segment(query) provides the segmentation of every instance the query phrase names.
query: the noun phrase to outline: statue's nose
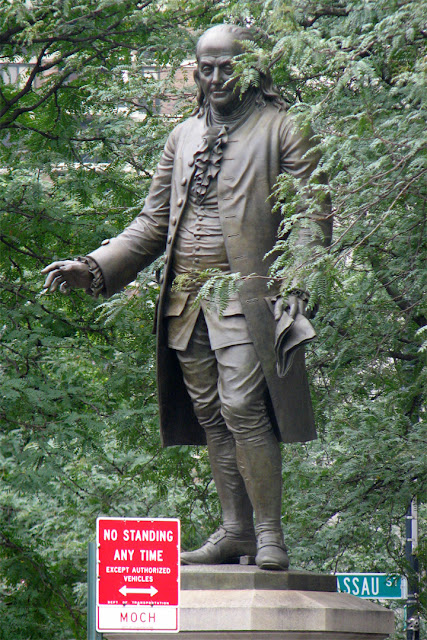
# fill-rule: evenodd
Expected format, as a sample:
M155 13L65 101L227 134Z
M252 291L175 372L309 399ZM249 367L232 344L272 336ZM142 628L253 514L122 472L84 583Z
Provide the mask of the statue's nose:
M219 84L221 81L220 75L220 71L218 67L214 67L212 78L212 83L215 84Z

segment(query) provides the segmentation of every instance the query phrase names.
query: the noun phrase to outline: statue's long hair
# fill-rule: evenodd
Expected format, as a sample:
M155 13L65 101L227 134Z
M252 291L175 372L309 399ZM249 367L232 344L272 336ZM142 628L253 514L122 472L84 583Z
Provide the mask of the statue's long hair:
M256 95L256 101L259 107L265 106L269 102L275 106L280 110L287 110L288 104L282 97L276 87L274 86L270 71L265 71L258 70L259 76L259 85L251 88ZM197 42L196 51L197 60L199 60L198 52L201 44L206 34L213 31L219 32L224 31L235 36L236 40L247 40L254 41L255 37L253 33L250 29L232 25L223 24L214 26L202 35ZM197 87L197 106L192 115L197 115L200 117L204 115L208 106L208 101L201 87L199 80L198 70L196 69L194 73L194 77Z

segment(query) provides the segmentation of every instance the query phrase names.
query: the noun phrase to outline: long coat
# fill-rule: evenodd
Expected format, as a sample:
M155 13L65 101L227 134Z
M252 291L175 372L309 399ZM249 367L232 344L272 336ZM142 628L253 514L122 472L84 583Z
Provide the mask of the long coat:
M218 206L223 235L231 271L262 276L244 280L239 292L243 312L266 379L269 393L267 404L277 437L286 442L311 440L316 437L311 401L302 350L296 355L290 372L284 379L277 377L274 350L275 321L268 301L278 292L267 288L268 270L274 258L263 258L274 246L281 217L279 212L272 212L271 193L280 173L286 171L298 178L307 179L317 162L315 155L307 153L311 146L309 138L303 137L289 116L269 103L263 107L256 107L246 121L230 134L224 151L218 178ZM157 332L157 368L161 434L164 446L184 444L204 444L205 436L194 414L189 396L185 388L175 352L168 348L164 310L171 279L171 260L181 216L185 207L194 166L194 154L201 145L207 126L205 116L194 116L179 124L170 135L154 177L142 212L120 235L107 241L89 255L97 262L103 274L107 296L111 295L133 280L137 273L165 251L165 266L159 300ZM327 208L316 216L325 237L330 233L330 216Z

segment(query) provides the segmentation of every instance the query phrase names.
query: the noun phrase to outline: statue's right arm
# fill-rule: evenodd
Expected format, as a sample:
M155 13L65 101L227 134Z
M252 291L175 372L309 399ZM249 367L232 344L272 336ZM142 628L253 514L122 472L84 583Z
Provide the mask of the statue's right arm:
M163 253L166 242L169 222L171 183L175 150L175 129L169 137L154 176L142 211L121 234L103 242L99 248L88 254L89 261L94 261L101 271L104 285L103 294L108 297L120 290L135 278L138 272ZM89 291L93 278L93 274L87 262L64 260L50 264L41 272L47 274L44 289L53 291L58 288L64 292L69 288L83 288Z

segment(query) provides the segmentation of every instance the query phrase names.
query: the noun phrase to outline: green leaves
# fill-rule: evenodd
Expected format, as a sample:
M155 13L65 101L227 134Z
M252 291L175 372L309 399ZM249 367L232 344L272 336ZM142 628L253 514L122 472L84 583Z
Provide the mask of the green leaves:
M180 515L186 520L203 511L188 499L194 469L198 478L208 478L208 466L176 452L163 460L158 433L152 325L155 292L153 271L141 276L138 287L101 305L78 291L68 296L43 296L40 269L55 259L84 254L118 232L140 211L157 158L175 119L158 117L159 100L169 100L174 74L153 75L158 60L176 66L193 49L191 36L182 28L199 8L198 3L161 3L126 1L70 3L37 1L30 5L11 1L0 8L2 64L0 83L0 201L1 335L0 478L0 589L1 639L83 638L86 634L85 608L86 556L87 542L93 540L97 515ZM23 64L17 83L10 83L17 61Z
M299 207L305 193L311 215L328 191L317 173L305 187L286 174L278 180L276 195L284 217L273 274L287 284L300 277L309 289L318 338L307 358L319 438L308 445L283 446L284 501L283 524L294 567L329 571L352 570L405 571L403 517L411 497L426 494L422 400L425 387L425 224L424 3L292 1L154 2L85 0L81 3L34 1L1 3L0 138L0 358L0 510L0 640L85 638L86 545L93 538L97 515L180 516L186 548L197 547L217 525L220 514L204 448L184 447L161 450L158 433L152 319L156 290L154 265L124 292L105 302L81 294L41 296L41 268L55 259L84 254L121 231L140 210L164 142L177 120L193 108L191 76L178 86L173 77L182 60L193 59L196 36L213 23L252 24L257 37L237 64L244 87L257 86L259 72L270 68L284 98L303 122L310 120L319 140L321 168L328 176L336 219L331 248L311 248L305 254L291 236L300 223L316 232L316 221L304 219ZM213 295L221 307L239 285L237 274L225 280L207 272L206 294ZM426 547L420 544L418 556L425 563ZM425 506L420 504L420 520L425 523Z

